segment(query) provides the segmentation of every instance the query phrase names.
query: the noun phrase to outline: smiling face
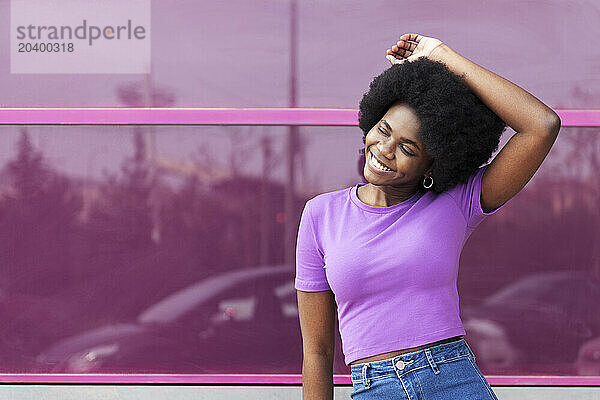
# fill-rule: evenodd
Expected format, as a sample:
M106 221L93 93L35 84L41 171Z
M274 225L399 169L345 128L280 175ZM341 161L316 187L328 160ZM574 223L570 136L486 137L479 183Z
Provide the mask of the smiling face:
M432 160L428 155L424 146L419 137L420 121L410 106L403 103L394 103L374 127L367 133L365 144L365 153L366 161L363 173L365 177L371 184L379 186L386 185L401 188L414 188L419 186L425 176L430 176L432 168ZM385 168L380 168L382 163ZM374 160L379 160L379 164Z

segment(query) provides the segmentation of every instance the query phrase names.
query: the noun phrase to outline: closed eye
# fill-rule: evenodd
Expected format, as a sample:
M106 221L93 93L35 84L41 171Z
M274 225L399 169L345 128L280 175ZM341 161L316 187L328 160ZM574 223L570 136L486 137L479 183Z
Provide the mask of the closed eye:
M407 146L400 144L399 145L399 146L402 150L405 153L410 156L415 156L415 154L407 150L408 148ZM388 136L387 132L386 132L380 128L378 128L378 132L379 131L386 136Z

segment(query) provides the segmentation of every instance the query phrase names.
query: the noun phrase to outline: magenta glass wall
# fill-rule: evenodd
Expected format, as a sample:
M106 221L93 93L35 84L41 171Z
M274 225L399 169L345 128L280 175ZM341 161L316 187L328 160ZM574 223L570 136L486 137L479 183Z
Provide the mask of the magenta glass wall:
M370 1L346 0L343 4L333 1L309 0L296 1L297 29L293 40L291 1L253 0L235 0L226 2L179 0L174 3L156 0L151 3L151 81L154 95L152 105L160 107L283 107L291 105L290 77L293 72L296 82L295 105L303 107L331 107L356 108L371 79L389 66L384 53L404 32L415 32L439 38L460 54L522 86L553 108L599 108L600 83L597 78L600 49L593 40L580 40L574 45L572 38L597 38L600 34L600 6L597 2L532 1L526 2L420 1L418 7L404 2L377 0ZM141 86L145 76L133 74L11 74L9 67L9 40L0 42L0 81L0 107L97 107L139 105L142 99L122 94ZM7 36L10 25L10 0L0 0L0 28Z
M0 312L4 321L0 338L3 375L73 373L86 382L85 374L131 374L176 374L182 377L214 376L212 382L227 380L226 374L266 374L266 382L281 374L301 375L301 342L292 264L286 262L285 251L294 245L286 236L286 199L289 126L234 126L4 125L1 129L0 206L1 263ZM600 323L595 307L600 298L598 244L599 243L597 156L600 137L595 127L564 127L542 168L502 212L486 220L471 236L462 254L458 285L461 296L461 314L470 343L485 374L500 377L547 375L591 378L600 374L597 358ZM316 194L349 186L361 181L362 160L355 152L363 143L357 126L296 126L292 225L295 230L304 201ZM337 336L336 375L348 375ZM338 162L334 167L324 162L333 156Z
M600 384L600 324L596 307L600 299L599 128L600 108L598 72L599 48L590 39L573 42L572 38L598 37L598 5L540 1L509 4L502 2L421 2L417 8L395 2L349 2L298 1L294 12L290 2L245 1L223 2L152 2L152 74L11 74L8 62L0 64L0 200L0 380L15 382L226 382L300 383L302 353L291 255L300 211L309 197L362 182L361 131L356 127L355 110L371 79L389 66L383 52L404 32L416 32L439 38L464 56L520 85L560 113L564 126L550 154L531 181L503 210L483 222L468 240L462 255L458 284L461 297L461 315L479 365L491 384ZM338 337L334 383L350 384ZM164 108L128 110L33 110L29 107L144 107ZM237 110L230 107L292 107L332 108L286 113L279 110ZM0 0L0 23L8 31L10 1ZM228 107L207 113L173 107ZM0 41L0 58L8 61L9 41ZM508 129L499 148L515 133Z

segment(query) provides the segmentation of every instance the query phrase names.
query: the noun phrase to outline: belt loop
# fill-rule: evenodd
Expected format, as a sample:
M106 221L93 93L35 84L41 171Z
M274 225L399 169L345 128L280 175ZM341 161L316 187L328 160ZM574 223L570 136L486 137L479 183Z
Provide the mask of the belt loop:
M366 376L367 367L371 364L367 363L363 365L362 370L362 378L365 388L369 388L370 387L370 383Z
M473 361L477 360L476 359L475 353L474 353L466 341L466 340L463 339L463 340L471 355L472 355Z
M435 374L439 374L440 371L439 370L437 366L437 365L433 359L431 352L431 351L428 347L426 350L425 348L425 353L430 366Z

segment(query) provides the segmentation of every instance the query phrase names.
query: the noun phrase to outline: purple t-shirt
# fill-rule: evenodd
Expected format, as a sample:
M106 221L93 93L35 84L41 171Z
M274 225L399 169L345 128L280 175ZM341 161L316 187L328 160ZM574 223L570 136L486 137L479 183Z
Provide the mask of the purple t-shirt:
M375 207L363 203L356 194L359 184L340 190L320 194L307 201L302 214L297 239L295 289L308 292L332 290L337 304L339 328L346 365L359 359L383 353L417 346L466 333L459 315L459 302L457 283L460 253L466 240L484 218L498 211L503 205L488 213L483 212L480 201L482 177L487 164L474 171L466 184L460 184L440 194L418 190L411 198L389 207Z

